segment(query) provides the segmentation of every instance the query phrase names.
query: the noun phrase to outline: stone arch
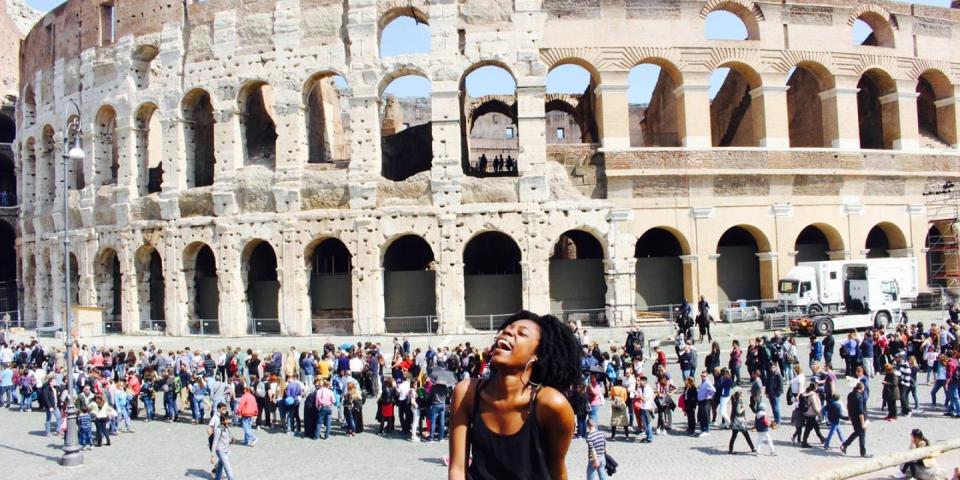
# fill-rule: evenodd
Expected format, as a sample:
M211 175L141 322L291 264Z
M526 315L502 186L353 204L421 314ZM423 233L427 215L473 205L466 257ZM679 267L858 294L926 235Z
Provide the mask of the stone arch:
M473 320L485 321L490 315L510 314L521 309L523 305L521 267L522 254L519 246L514 239L505 233L494 230L486 230L474 234L464 245L462 257L463 261L465 282L465 305L468 325Z
M431 33L428 15L423 10L411 5L410 6L396 7L390 9L383 13L378 21L377 40L381 57L386 56L383 54L384 38L384 34L394 22L404 17L407 17L413 20L417 26L425 24L427 37L429 38ZM413 35L422 34L425 32L404 32ZM425 52L409 52L412 53L422 53L429 54L429 49Z
M250 320L247 333L260 334L282 334L283 328L280 318L280 291L281 287L278 270L278 257L274 248L268 241L261 239L252 239L245 247L241 256L243 263L242 271L245 285L245 301L246 311Z
M831 94L825 100L820 94L835 88L835 79L831 72L822 64L812 61L803 61L795 65L787 81L787 109L790 146L795 148L802 147L829 148L838 135L836 96Z
M579 312L594 315L605 308L606 301L605 254L603 242L592 233L582 229L573 229L563 233L554 244L553 252L549 261L549 271L551 312L571 313Z
M28 128L34 126L36 123L36 101L34 88L31 84L27 84L24 88L21 98L21 116L24 128Z
M326 163L347 161L349 157L349 138L347 138L340 92L335 83L336 78L343 78L341 74L331 71L325 71L312 74L304 84L302 101L304 106L306 133L306 140L308 148L308 163Z
M742 21L747 32L746 40L759 40L759 23L765 19L760 6L749 0L708 0L700 10L699 17L705 22L710 14L717 11L726 11L740 19Z
M948 76L940 70L931 68L926 70L918 77L916 86L918 127L921 137L937 140L943 144L939 145L935 142L929 142L941 148L948 148L957 144L956 103L953 98L955 88Z
M508 114L503 105L510 106L515 111L517 99L517 78L513 71L504 63L496 60L486 60L472 65L465 70L460 79L462 156L461 162L463 171L467 175L479 177L492 176L517 176L519 159L519 130L516 116ZM488 67L498 69L506 74L512 81L513 89L511 93L471 96L467 86L467 79L477 70ZM501 157L505 160L502 170L496 171L494 157ZM499 102L480 108L493 99ZM513 168L506 168L509 156ZM503 124L508 121L512 122L508 125Z
M220 299L218 266L215 251L207 244L196 240L185 247L183 255L183 271L187 287L187 326L189 334L216 335L220 333L219 314Z
M381 176L391 181L402 181L419 173L429 171L432 167L433 150L432 131L432 123L428 115L423 115L424 110L429 111L430 106L424 104L433 102L430 98L410 97L399 98L386 91L392 82L410 75L421 78L430 83L430 77L415 67L404 67L393 72L383 78L378 89L382 105L380 129L381 139ZM407 120L405 112L413 114L413 118ZM428 96L432 96L432 85L431 92Z
M591 133L579 109L563 98L552 98L548 97L544 107L547 119L547 126L546 131L548 144L565 143L593 143ZM556 129L563 129L563 134L556 133Z
M682 145L685 127L682 89L683 81L682 74L675 64L666 58L649 56L641 59L632 66L628 78L628 98L633 99L628 107L630 124L639 124L639 128L630 128L630 143L632 147L673 147ZM645 101L649 90L649 100ZM657 79L651 80L655 73Z
M719 64L718 69L726 68L730 69L710 105L712 143L714 147L759 147L761 139L765 137L762 99L758 102L753 101L755 93L762 85L761 77L753 67L743 61L734 60Z
M0 195L1 197L0 206L13 206L19 204L16 171L14 161L10 156L5 153L0 153Z
M851 14L847 21L848 25L852 26L859 20L868 26L872 32L860 45L886 47L891 48L895 47L895 39L894 30L898 30L897 18L884 7L880 5L872 3L860 3Z
M689 255L690 247L686 238L674 228L665 226L656 226L645 231L637 240L634 251L636 261L635 272L635 302L638 309L670 312L669 305L678 304L684 299L692 297L691 269L683 263L682 256Z
M97 298L97 306L103 309L103 333L122 333L122 312L123 294L121 262L117 251L110 247L103 247L95 258L94 275Z
M138 289L138 295L139 329L149 331L166 331L165 300L165 282L162 257L154 246L148 244L140 247L134 254Z
M36 152L36 142L34 137L28 137L22 145L20 156L21 160L22 190L21 195L24 200L24 204L34 203L37 192L38 184L37 185L38 175Z
M872 227L867 234L865 244L867 258L884 258L901 255L909 246L906 237L900 227L893 223L889 222L880 222Z
M96 185L107 185L116 184L119 172L119 148L117 138L117 113L112 105L102 105L98 111L95 118L94 145L94 161L95 169L94 176L97 180Z
M160 192L163 180L163 171L162 164L164 143L161 116L155 103L145 103L136 109L135 120L135 155L137 167L137 183L140 196Z
M131 53L131 62L137 87L143 89L149 87L151 78L151 63L158 55L160 50L158 45L150 44L142 44L135 47Z
M958 245L955 230L955 225L947 222L937 222L930 226L925 238L927 278L929 287L949 287L955 283L957 273L960 269L957 252Z
M237 101L244 152L244 166L256 165L263 166L273 169L276 165L276 142L277 138L276 119L273 90L269 83L261 80L254 80L246 83L238 92Z
M899 112L899 102L895 99L891 101L888 96L897 94L897 85L892 76L883 69L874 67L864 71L857 84L858 115L860 138L860 148L865 149L895 149L895 143L900 137Z
M216 159L214 144L214 109L211 95L205 90L196 88L187 92L182 101L181 108L183 134L186 153L186 179L188 188L197 187L203 187L213 185Z
M772 271L769 261L761 261L761 255L770 251L770 244L765 234L756 226L742 224L729 227L717 240L717 282L721 306L733 301L742 299L749 301L772 298Z
M815 223L807 226L798 233L794 246L796 263L811 261L824 261L836 256L843 258L845 246L842 236L836 228L826 223Z
M408 332L435 332L437 325L432 321L437 312L437 282L435 256L432 247L424 238L412 233L394 235L386 241L381 249L382 255L384 318L386 331L391 333Z
M53 127L47 123L42 129L39 156L37 163L36 183L37 187L38 201L42 204L53 204L56 194L58 190L56 180L56 167L58 163L56 152L57 144Z
M550 77L560 67L571 66L581 69L588 74L589 79L583 91L569 92L565 96L576 97L576 106L569 102L562 102L574 108L574 112L557 103L559 93L548 93L545 108L547 116L547 133L548 143L570 143L556 137L556 128L569 128L575 125L579 135L567 135L564 131L564 137L579 140L571 143L594 143L599 137L595 104L596 88L600 83L600 75L597 69L587 60L577 57L566 57L555 61L549 66L546 77L547 81L547 89L551 88L549 83ZM551 112L558 112L555 117L551 119Z
M352 256L347 246L338 237L324 236L313 240L304 250L304 257L306 269L312 333L339 334L352 334L353 328Z

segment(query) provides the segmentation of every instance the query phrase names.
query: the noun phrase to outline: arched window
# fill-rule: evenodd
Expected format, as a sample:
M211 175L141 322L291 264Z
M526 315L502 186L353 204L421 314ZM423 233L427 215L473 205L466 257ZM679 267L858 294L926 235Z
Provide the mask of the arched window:
M415 8L404 8L391 11L381 19L380 45L380 54L381 58L404 54L429 54L431 50L431 31L425 15Z
M711 76L710 87L711 102L710 109L712 143L714 147L760 147L760 139L764 137L764 122L762 105L755 102L762 102L762 98L755 98L754 94L761 85L759 75L751 68L743 63L729 62L716 69Z
M636 303L638 310L642 310L672 313L669 305L678 304L686 297L685 291L687 282L681 257L684 253L683 241L676 233L664 228L652 228L644 233L638 240L635 246L636 270Z
M430 81L419 73L413 71L399 74L391 79L382 91L381 102L381 174L384 178L395 181L402 181L419 173L429 171L432 165L432 156L431 87Z
M351 335L353 331L352 282L352 258L346 246L337 238L325 238L312 243L307 249L304 257L308 263L309 299L311 318L312 333Z
M951 100L954 88L948 77L938 70L928 70L919 77L916 89L918 95L917 104L918 127L921 139L921 148L951 148L956 146L957 142L956 102Z
M597 130L595 118L594 97L595 77L589 70L579 65L570 63L556 66L546 76L546 90L547 96L545 104L547 144L565 144L594 143L597 138Z
M342 76L328 73L321 73L311 77L306 84L304 100L306 120L308 151L308 163L317 164L324 163L345 162L349 160L350 148L347 132L349 121L342 104L348 101L344 93L347 88L346 80Z
M501 66L495 65L483 65L469 70L463 78L461 86L462 105L461 126L462 130L464 155L462 163L465 174L478 177L495 176L517 176L520 167L519 148L519 136L516 99L516 82L511 73Z
M895 141L900 138L899 114L899 106L897 101L883 101L883 97L897 92L896 83L889 74L879 69L870 69L862 75L857 85L858 114L860 139L860 147L864 149L893 149Z
M219 322L219 282L216 258L213 251L208 245L201 243L193 243L186 248L184 254L184 273L187 281L188 299L187 317L188 321L187 326L190 334L215 335L220 333Z
M562 234L554 246L553 253L550 258L549 271L551 311L561 316L561 320L568 321L581 320L582 323L591 325L606 324L604 310L606 303L606 281L604 275L604 251L600 242L591 234L581 230L571 230Z
M31 127L35 125L36 121L36 103L34 90L32 86L27 85L21 102L22 108L22 118L24 127Z
M821 99L820 93L834 88L834 79L823 66L812 62L803 62L792 68L788 75L787 106L790 147L831 147L833 142L837 137L836 117L837 118L835 95L831 95L826 99Z
M252 82L242 89L238 98L238 109L240 113L244 152L244 166L256 165L265 166L272 169L276 166L276 144L277 134L275 118L273 88L265 82Z
M680 102L683 98L675 93L682 83L679 70L667 61L659 59L646 59L631 69L628 78L628 91L630 134L630 146L635 147L674 147L682 145L683 140L681 115L682 111Z
M184 136L184 142L186 149L186 178L188 187L203 187L212 185L214 181L215 152L214 147L214 123L213 108L210 95L205 90L196 89L188 92L184 98L182 105Z
M894 48L894 36L893 25L883 16L875 12L866 12L857 17L853 23L852 36L854 45L886 47Z
M277 269L278 262L276 254L270 243L262 240L255 240L246 246L243 257L244 261L243 273L245 277L246 287L246 304L249 317L248 333L255 334L281 334L281 322L279 318L279 297L280 285Z
M139 305L139 325L141 330L162 332L166 330L165 311L164 307L165 299L165 283L161 255L151 246L144 246L139 249L136 255L136 262Z
M436 298L436 276L433 250L422 237L414 235L405 235L394 240L386 247L382 258L384 317L386 331L391 333L414 332L435 332L437 326L433 319L437 311Z
M721 2L708 11L702 10L700 15L705 21L705 38L709 40L759 40L759 30L758 17L762 18L762 15L739 3L733 2ZM709 4L703 8L709 8Z
M510 236L499 232L484 232L471 239L466 245L463 252L465 304L467 324L474 328L485 330L495 330L506 317L522 308L522 295L521 252L517 244Z
M158 192L161 188L163 177L162 163L163 149L162 127L156 105L152 104L145 104L138 109L136 117L135 146L136 146L137 182L140 196Z
M98 185L116 184L118 178L119 164L119 152L116 134L116 111L110 106L106 105L101 107L96 116L95 133L95 164L96 170L94 174Z

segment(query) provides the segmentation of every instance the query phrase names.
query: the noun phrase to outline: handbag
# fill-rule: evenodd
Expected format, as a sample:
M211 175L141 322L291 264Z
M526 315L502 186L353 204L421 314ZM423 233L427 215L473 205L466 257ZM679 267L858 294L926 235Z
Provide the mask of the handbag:
M613 476L616 472L618 467L618 463L616 461L609 453L605 453L605 470L608 476Z
M738 415L732 420L731 429L734 431L738 431L743 432L748 431L745 424L744 417Z

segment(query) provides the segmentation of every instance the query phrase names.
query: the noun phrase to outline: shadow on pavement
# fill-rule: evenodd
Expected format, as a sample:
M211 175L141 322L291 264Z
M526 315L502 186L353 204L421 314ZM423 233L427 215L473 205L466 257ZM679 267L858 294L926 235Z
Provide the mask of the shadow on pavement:
M60 458L59 456L50 456L10 446L2 444L0 444L0 448L2 448L29 455L45 459L54 462L58 463Z

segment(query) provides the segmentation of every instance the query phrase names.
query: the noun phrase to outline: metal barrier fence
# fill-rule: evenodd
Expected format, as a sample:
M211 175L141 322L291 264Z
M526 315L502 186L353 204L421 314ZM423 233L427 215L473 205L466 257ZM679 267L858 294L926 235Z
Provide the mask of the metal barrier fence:
M579 322L580 326L599 327L609 327L609 322L605 309L582 309L578 310L565 310L551 313L556 316L565 323L570 322Z
M207 335L220 335L220 325L218 319L195 319L188 322L188 333L191 335L198 335L202 336Z
M27 328L25 326L19 310L13 310L9 311L0 311L0 328L7 330L11 328Z
M103 325L103 334L122 334L122 322L118 319L113 319L105 318Z
M466 325L470 328L480 331L496 331L507 317L509 317L514 314L509 314L472 315L465 315Z
M385 317L384 320L386 333L390 334L407 333L436 333L438 329L438 318L434 315L426 316L411 316Z
M144 331L158 333L166 333L166 320L161 320L151 319L149 320L141 320L140 325L140 329Z
M282 332L280 323L278 319L251 318L248 325L248 333L254 335L280 335Z
M354 320L351 318L311 318L311 332L314 334L337 335L353 335L354 329Z

